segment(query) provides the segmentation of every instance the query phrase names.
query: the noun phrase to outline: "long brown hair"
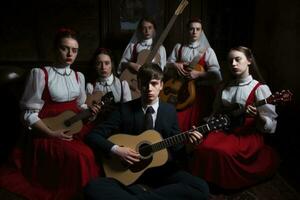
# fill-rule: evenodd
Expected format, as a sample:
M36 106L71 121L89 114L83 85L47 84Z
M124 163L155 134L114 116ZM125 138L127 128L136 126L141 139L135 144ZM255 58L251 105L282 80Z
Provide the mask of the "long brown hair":
M249 73L257 80L262 83L265 83L265 81L263 77L260 72L253 54L250 48L242 46L239 46L231 48L229 52L234 51L238 51L244 54L250 63L249 68Z
M111 64L112 70L111 70L114 75L116 74L114 64L112 51L111 50L106 48L101 47L96 49L91 58L89 64L89 68L87 74L87 81L92 82L98 79L98 73L95 73L95 69L97 58L98 55L103 54L109 56L111 60Z

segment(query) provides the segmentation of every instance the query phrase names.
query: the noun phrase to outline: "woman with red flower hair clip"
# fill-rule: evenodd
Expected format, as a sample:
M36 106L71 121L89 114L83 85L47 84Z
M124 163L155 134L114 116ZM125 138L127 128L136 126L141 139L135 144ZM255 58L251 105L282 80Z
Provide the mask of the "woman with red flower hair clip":
M94 115L99 112L100 107L95 105L88 108L85 102L86 98L85 87L85 78L83 74L72 69L71 66L77 57L79 45L74 31L66 28L61 28L56 34L54 41L54 48L56 57L56 61L50 66L45 66L41 68L33 68L30 73L26 87L20 103L21 108L24 112L22 117L29 130L24 136L20 147L16 147L12 153L11 158L9 163L0 169L0 187L32 200L58 199L65 200L74 198L81 190L89 180L99 176L99 170L92 151L83 141L86 135L89 131L89 127L85 125L75 134L69 134L65 128L51 129L45 119L51 119L56 122L58 116L66 111L70 111L78 113L87 109Z

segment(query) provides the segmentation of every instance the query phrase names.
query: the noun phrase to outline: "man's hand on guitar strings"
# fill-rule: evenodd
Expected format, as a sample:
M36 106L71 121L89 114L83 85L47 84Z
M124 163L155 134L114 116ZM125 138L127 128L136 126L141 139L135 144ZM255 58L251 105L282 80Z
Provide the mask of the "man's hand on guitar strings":
M117 146L114 150L113 152L120 157L120 159L126 162L131 165L133 165L135 163L140 161L140 154L135 151L132 149L127 147Z
M189 142L195 145L196 145L202 142L203 138L203 135L199 132L197 131L195 126L191 127L193 128L192 130L188 132L189 138Z

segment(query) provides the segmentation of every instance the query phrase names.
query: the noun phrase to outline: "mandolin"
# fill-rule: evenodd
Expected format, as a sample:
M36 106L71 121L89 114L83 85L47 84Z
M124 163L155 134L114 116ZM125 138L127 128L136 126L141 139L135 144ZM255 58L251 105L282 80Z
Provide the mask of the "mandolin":
M165 39L167 35L174 23L178 15L179 15L183 12L184 8L188 5L188 1L186 0L182 0L163 32L151 50L145 49L140 52L139 51L138 59L137 63L143 65L141 64L150 63L154 58L154 62L158 62L160 59L160 57L155 55L158 55L157 52ZM140 92L138 88L137 77L137 72L133 70L127 68L125 69L124 69L120 76L121 81L122 80L126 80L128 83L131 91L132 97L132 99L135 99L141 96Z

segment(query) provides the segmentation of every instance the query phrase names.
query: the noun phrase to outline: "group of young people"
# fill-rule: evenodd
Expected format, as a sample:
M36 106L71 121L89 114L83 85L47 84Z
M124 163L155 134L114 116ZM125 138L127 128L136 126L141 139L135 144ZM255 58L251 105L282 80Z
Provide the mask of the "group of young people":
M1 187L30 199L73 199L82 193L87 200L108 199L208 199L210 186L215 185L224 189L238 189L250 186L274 174L278 164L278 158L273 149L264 143L264 134L275 132L277 116L274 105L268 104L256 107L252 103L265 99L271 95L271 90L264 82L258 70L253 54L249 48L241 46L230 49L228 55L228 63L231 76L222 79L220 68L216 55L205 36L200 19L194 18L187 23L188 41L176 44L167 60L165 48L161 45L152 63L138 63L139 52L146 49L151 50L155 42L156 24L151 18L143 18L140 22L133 38L126 48L118 66L115 68L111 51L104 48L97 49L92 59L92 66L97 76L86 83L85 76L71 67L77 56L79 47L75 32L69 29L59 29L54 40L54 47L57 59L53 65L32 69L28 79L20 105L24 112L22 118L28 129L13 152L8 163L0 168L0 183ZM149 128L145 128L145 116L150 116L150 128L160 133L163 140L186 132L186 139L181 143L167 147L168 158L166 164L146 170L133 184L126 186L114 178L106 177L102 168L101 157L115 156L129 166L133 166L142 160L141 152L131 147L117 144L107 139L117 133L138 136ZM53 118L68 110L78 113L88 110L92 116L85 120L83 126L77 134L69 134L67 129L52 130L44 119ZM240 123L229 129L212 130L205 136L197 127L237 104L245 110L239 117ZM185 108L176 109L176 105L163 101L160 95L164 91L166 82L173 79L179 79L195 97ZM101 113L101 104L86 104L87 97L92 96L98 91L106 94L111 92L117 105L106 118L100 121L95 120ZM136 72L138 88L140 92L140 97L133 99L129 82L118 77L126 68ZM194 147L188 156L185 148L188 143ZM186 161L187 156L191 158L188 165L182 165L182 161Z

